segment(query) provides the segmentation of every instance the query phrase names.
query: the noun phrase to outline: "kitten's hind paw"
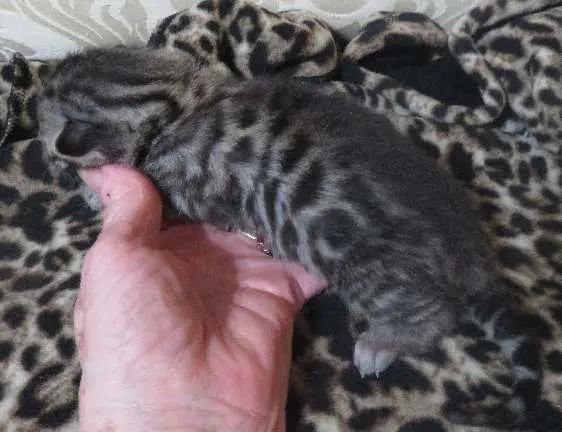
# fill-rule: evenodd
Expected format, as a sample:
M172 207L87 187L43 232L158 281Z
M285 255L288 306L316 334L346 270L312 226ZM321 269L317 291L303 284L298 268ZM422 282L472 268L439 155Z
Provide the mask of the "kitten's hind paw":
M378 342L374 335L370 333L364 333L359 336L354 348L354 363L360 373L361 377L365 377L374 373L378 377L380 373L387 369L398 356L399 352L397 345L392 342Z

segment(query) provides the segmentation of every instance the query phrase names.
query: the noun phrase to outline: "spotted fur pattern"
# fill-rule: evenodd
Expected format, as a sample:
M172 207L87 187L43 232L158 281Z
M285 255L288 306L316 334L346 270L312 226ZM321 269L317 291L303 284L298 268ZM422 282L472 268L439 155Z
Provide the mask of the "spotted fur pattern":
M212 28L225 35L238 32L242 37L229 36L230 43L213 47L220 61L238 76L249 77L270 70L285 70L308 62L316 71L301 76L321 76L332 81L333 89L346 91L377 111L399 113L390 120L468 187L479 206L481 216L490 235L504 285L519 298L527 313L519 322L539 336L544 346L544 385L539 403L522 430L553 431L561 428L562 340L562 316L559 308L561 281L560 158L556 139L560 123L560 57L556 53L561 12L555 1L507 2L485 2L463 18L448 37L437 25L419 14L382 14L373 18L356 38L342 45L318 21L297 13L274 15L256 7L257 21L237 12L245 2L226 2L176 14L154 32L155 44L190 55L185 46L199 47L197 28ZM11 107L0 112L17 114L18 121L0 152L0 221L7 229L0 230L0 359L6 367L0 369L1 418L8 419L7 430L76 430L76 396L79 371L72 340L71 313L81 255L96 235L99 220L77 194L77 181L68 171L56 172L46 161L40 145L34 141L18 141L34 135L33 111L36 77L45 66L19 58L2 67L0 97ZM288 408L288 430L467 431L448 422L442 409L457 409L468 401L495 402L513 390L505 365L494 344L483 342L481 329L467 323L423 358L406 357L395 362L380 378L361 379L352 364L353 343L364 324L351 318L336 297L321 295L305 306L295 330L293 367ZM480 113L472 123L448 116L461 106ZM505 102L486 93L498 81ZM485 115L481 105L496 105L500 116ZM235 65L253 63L254 68L242 73ZM172 48L170 38L186 42ZM463 57L461 69L452 59ZM335 53L342 46L339 63ZM316 46L314 40L330 41Z
M503 297L501 286L493 277L493 262L485 237L460 184L438 166L420 149L396 132L387 118L373 113L351 98L324 91L323 86L290 79L271 78L231 84L223 79L216 79L198 62L179 62L175 53L149 48L119 48L93 49L64 58L46 79L38 102L39 140L45 144L51 157L81 168L119 162L140 166L152 179L175 211L189 219L265 234L274 256L300 263L329 282L329 290L340 296L350 312L362 314L368 325L355 344L353 361L362 376L382 373L398 356L423 353L456 327L457 317L466 314L470 300L487 306L485 312L474 317L484 317L488 339L497 339L514 364L515 397L500 411L481 412L471 407L468 416L452 412L450 418L464 423L510 425L524 417L524 413L536 404L540 390L541 369L536 347L501 302L488 297ZM202 76L210 83L208 95L195 94Z

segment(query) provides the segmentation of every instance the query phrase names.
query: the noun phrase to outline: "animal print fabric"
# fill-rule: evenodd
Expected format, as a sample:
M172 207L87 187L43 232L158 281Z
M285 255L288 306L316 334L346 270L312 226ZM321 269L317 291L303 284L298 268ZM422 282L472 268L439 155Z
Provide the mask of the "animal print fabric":
M38 59L63 56L66 52L88 47L120 43L127 44L146 43L157 21L163 17L196 5L201 0L121 0L117 1L99 0L65 1L55 0L2 0L0 6L0 61L7 61L15 50L29 58ZM446 28L450 28L459 16L471 8L479 0L461 0L453 1L431 0L252 0L252 2L273 12L288 10L309 10L342 33L351 35L357 31L361 24L368 20L371 13L382 9L396 11L415 11L426 14Z
M562 84L562 3L553 1L485 1L464 15L449 33L423 14L379 12L350 40L341 39L324 22L303 11L273 13L245 1L208 1L164 19L150 36L149 46L178 50L207 62L221 62L234 73L248 79L266 73L285 73L328 82L335 92L349 92L375 111L386 113L396 126L411 137L453 175L462 180L474 198L494 246L500 275L529 311L526 325L542 340L545 378L542 399L526 426L531 431L562 431L562 208ZM78 285L81 256L97 235L100 216L88 209L77 193L78 182L74 172L56 172L45 158L40 144L33 139L37 127L34 117L35 81L50 65L16 55L1 67L0 102L0 225L0 431L77 430L77 387L80 375L72 331L72 310ZM508 367L494 346L481 340L479 329L465 326L426 356L397 360L381 378L361 379L352 364L353 340L362 326L350 319L338 299L322 294L305 306L296 323L290 393L287 407L288 431L467 431L446 422L440 411L469 399L494 401L509 394Z

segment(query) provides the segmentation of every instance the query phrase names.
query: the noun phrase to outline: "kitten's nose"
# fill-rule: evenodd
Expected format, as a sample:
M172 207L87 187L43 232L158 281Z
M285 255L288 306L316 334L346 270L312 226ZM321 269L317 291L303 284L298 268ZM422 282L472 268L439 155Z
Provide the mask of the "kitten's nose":
M69 122L68 122L55 141L55 151L61 156L76 158L84 156L91 152L96 147L96 143L100 135L96 129L91 127L88 125L81 125Z
M73 140L71 135L68 131L68 128L65 128L62 132L57 138L55 142L55 149L58 154L65 156L81 156L82 152L76 140Z

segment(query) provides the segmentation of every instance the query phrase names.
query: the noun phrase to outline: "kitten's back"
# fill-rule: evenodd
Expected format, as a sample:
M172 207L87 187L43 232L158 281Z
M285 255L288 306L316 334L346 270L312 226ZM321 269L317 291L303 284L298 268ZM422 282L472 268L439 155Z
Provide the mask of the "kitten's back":
M311 151L303 150L297 155L301 158L317 159L329 176L342 179L333 187L343 189L331 196L335 208L343 201L350 201L359 208L367 209L373 222L373 234L382 232L386 223L391 230L401 220L417 223L426 236L433 236L443 242L442 246L458 265L457 272L465 270L466 278L472 283L463 284L462 289L466 293L484 289L487 282L477 274L490 272L492 260L485 235L465 189L450 173L437 166L436 162L408 138L400 133L387 117L375 113L351 97L330 93L320 84L295 79L283 80L272 78L245 82L231 88L226 92L228 100L223 105L232 118L244 118L250 106L256 113L255 122L267 122L271 141L279 141L278 147L273 143L268 151L278 155L281 162L271 164L266 172L271 178L287 174L278 172L287 154L294 156L299 151L287 152L283 136L294 136L295 132L307 137ZM301 161L304 167L312 166Z

